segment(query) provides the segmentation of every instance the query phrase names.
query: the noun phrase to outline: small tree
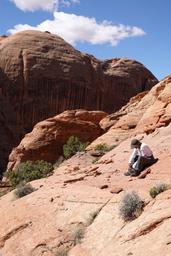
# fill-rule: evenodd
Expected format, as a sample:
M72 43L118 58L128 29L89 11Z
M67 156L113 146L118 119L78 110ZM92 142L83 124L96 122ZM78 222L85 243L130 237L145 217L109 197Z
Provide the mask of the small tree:
M125 194L123 198L122 199L120 207L120 214L121 216L125 221L134 219L138 217L142 212L143 211L144 203L136 192L132 192Z
M63 147L63 153L65 157L66 158L68 159L69 158L77 153L77 152L84 151L86 147L87 147L89 143L88 142L84 143L81 142L78 138L79 137L72 136L70 137L69 138L67 142Z

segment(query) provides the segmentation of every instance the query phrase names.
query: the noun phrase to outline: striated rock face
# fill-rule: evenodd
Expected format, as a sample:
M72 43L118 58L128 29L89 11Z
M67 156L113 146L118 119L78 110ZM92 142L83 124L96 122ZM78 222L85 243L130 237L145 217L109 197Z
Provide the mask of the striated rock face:
M71 111L66 111L61 114L54 117L50 118L35 125L32 132L25 135L21 142L12 152L9 157L8 170L15 169L16 166L21 162L29 160L35 161L36 160L45 160L54 163L63 152L63 145L65 144L69 137L73 135L78 137L82 142L90 142L92 141L102 134L102 130L99 125L100 120L107 115L105 112L96 111L75 110Z
M1 129L5 131L6 127L12 132L11 136L15 138L16 142L10 139L4 141L3 136L4 132L0 133L1 144L0 149L0 163L4 162L13 146L16 146L20 139L25 133L30 132L34 125L38 122L62 112L68 109L82 108L90 110L102 110L110 113L118 109L126 103L130 97L142 91L150 89L153 85L157 83L157 79L141 64L135 61L126 59L115 59L104 61L100 61L92 56L80 52L76 50L61 38L52 34L35 31L25 31L6 38L2 37L0 41L0 104L2 104L0 111L0 115L4 115L4 111L9 116L1 121L3 127Z
M88 148L91 148L98 144L105 142L110 145L117 144L121 141L131 136L142 133L151 133L159 127L166 126L171 122L171 76L168 76L163 80L152 88L148 93L144 92L139 94L131 99L127 105L122 108L118 111L108 116L101 120L100 125L103 129L108 130L105 134L95 140Z

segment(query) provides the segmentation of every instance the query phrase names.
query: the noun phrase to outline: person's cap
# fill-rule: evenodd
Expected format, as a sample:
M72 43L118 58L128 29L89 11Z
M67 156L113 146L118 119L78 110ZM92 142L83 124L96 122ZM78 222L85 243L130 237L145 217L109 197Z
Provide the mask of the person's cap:
M141 143L138 139L132 139L131 144L131 149L135 148L135 147Z

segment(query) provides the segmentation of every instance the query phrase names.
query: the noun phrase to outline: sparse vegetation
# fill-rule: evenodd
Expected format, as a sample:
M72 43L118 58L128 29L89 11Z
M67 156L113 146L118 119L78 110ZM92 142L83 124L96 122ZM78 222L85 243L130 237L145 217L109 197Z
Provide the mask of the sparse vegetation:
M104 152L108 150L108 148L106 144L105 143L103 144L97 144L95 148L96 151L103 151Z
M92 164L95 164L101 157L102 156L97 156L99 157L95 157L92 161Z
M78 138L79 137L71 136L68 140L66 144L63 147L63 153L65 158L67 159L76 154L77 152L84 151L86 147L87 147L89 143L88 142L84 143L81 142Z
M163 182L159 183L154 186L150 189L149 193L152 198L154 198L159 194L169 189L170 187L170 185L165 183L161 183Z
M1 192L0 193L0 197L4 196L7 192L5 191Z
M83 224L78 224L80 225L76 226L72 232L72 238L74 246L80 243L82 242L80 241L84 238L85 228Z
M67 256L68 254L69 248L64 247L60 247L60 249L59 247L55 255L58 256Z
M87 220L87 224L88 226L91 225L97 216L99 212L99 209L95 211L90 213L90 214Z
M103 152L104 153L109 151L115 148L116 146L117 145L108 146L104 143L102 144L97 144L95 148L96 151Z
M123 198L122 199L120 207L120 214L122 218L126 221L135 219L136 218L142 213L144 205L144 203L136 192L130 192L126 194L125 194Z
M19 184L22 182L26 182L26 183L31 181L34 180L46 177L52 174L53 172L53 166L52 164L42 160L39 160L34 162L30 161L27 161L19 164L15 170L7 173L7 177L8 177L13 188L14 188Z
M36 189L32 187L32 186L31 184L27 184L24 182L23 182L19 184L14 192L15 196L18 198L24 197L25 196L35 191Z

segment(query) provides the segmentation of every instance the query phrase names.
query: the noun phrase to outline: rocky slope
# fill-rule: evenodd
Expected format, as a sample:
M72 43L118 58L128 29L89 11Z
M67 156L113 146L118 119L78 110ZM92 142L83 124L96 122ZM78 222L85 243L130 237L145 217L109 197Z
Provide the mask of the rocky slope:
M171 119L171 76L168 76L151 89L148 93L144 92L139 94L131 99L127 105L122 108L118 111L108 116L101 120L100 124L102 128L108 130L107 132L92 143L89 148L94 148L96 144L105 143L109 145L117 145L121 141L131 136L142 133L146 133L148 134L154 131L159 127L166 126L170 123Z
M25 256L29 255L38 256L49 256L64 255L65 249L69 250L68 255L73 256L117 255L119 256L132 255L137 256L141 255L148 256L169 256L171 248L170 232L171 218L171 189L165 192L156 197L156 199L151 199L149 195L149 189L158 181L170 182L171 175L168 167L171 162L171 125L163 128L159 128L150 135L144 135L143 141L147 142L151 147L155 155L159 157L159 161L150 168L150 172L144 179L124 177L123 174L127 166L127 162L130 151L129 145L130 139L123 142L117 147L101 158L96 164L92 164L93 157L89 153L78 154L66 162L56 170L54 175L48 178L32 182L32 184L37 190L31 194L16 200L12 192L2 197L0 202L0 254L7 256ZM119 205L121 198L126 191L133 191L137 191L146 203L143 213L136 219L130 222L124 222L119 215ZM114 191L124 190L118 194L113 194Z
M25 133L30 132L35 124L38 122L62 112L67 109L71 109L82 108L90 110L101 110L111 112L121 107L128 101L130 97L142 91L149 89L157 83L157 79L141 64L135 61L126 59L115 59L104 61L98 60L92 56L79 52L61 38L50 33L34 31L24 31L8 37L1 37L0 44L0 106L0 121L1 125L0 136L1 141L0 152L0 157L1 169L5 167L6 160L13 146L17 145ZM4 137L5 132L10 136Z
M13 192L1 197L0 204L0 254L7 256L57 256L61 255L76 256L107 256L111 255L120 256L170 256L171 248L171 234L170 230L171 220L171 190L164 191L153 200L149 195L150 188L158 182L171 183L171 176L169 167L171 163L171 124L168 120L171 90L170 85L170 78L168 77L156 86L146 95L140 95L132 99L132 108L130 103L124 108L133 124L128 130L129 136L137 134L137 138L149 144L155 156L159 158L157 163L150 167L143 177L127 177L123 175L127 167L128 158L130 154L130 138L126 139L100 159L94 163L95 158L88 152L77 154L57 168L53 176L32 182L32 185L38 190L20 199L15 199ZM125 192L135 190L145 202L145 209L137 219L126 222L120 217L119 210L120 201ZM138 124L142 118L146 119L148 112L148 121L139 129ZM124 114L121 118L126 124L120 128L128 127L129 119ZM139 113L140 118L134 118L132 109ZM109 143L108 137L103 136L103 142ZM117 133L117 129L113 129L113 137ZM163 106L160 101L165 102ZM153 122L153 129L150 128Z
M16 166L21 162L29 160L33 161L40 160L44 160L53 163L58 160L59 156L63 155L63 146L67 141L70 136L77 136L82 143L87 142L91 142L102 134L102 130L99 125L100 120L105 117L107 113L100 111L70 110L56 116L43 121L35 125L31 133L26 134L19 145L13 150L9 157L9 161L7 169L10 170L15 169Z

